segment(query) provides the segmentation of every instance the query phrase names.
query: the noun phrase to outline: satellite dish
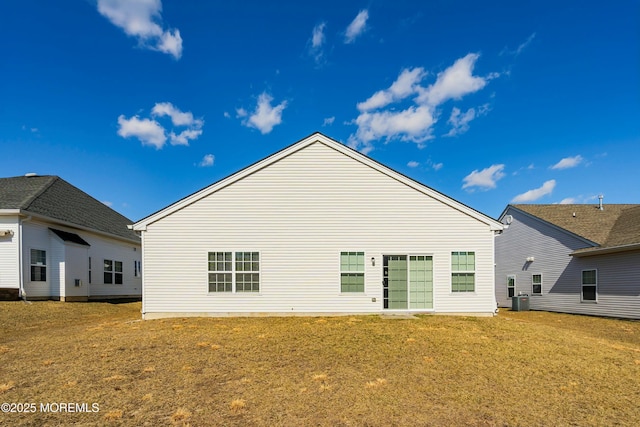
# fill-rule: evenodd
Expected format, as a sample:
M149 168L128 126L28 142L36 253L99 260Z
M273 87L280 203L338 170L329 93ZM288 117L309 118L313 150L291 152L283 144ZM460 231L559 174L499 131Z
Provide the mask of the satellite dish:
M512 223L513 219L512 215L508 215L504 217L504 222L506 225L510 225Z

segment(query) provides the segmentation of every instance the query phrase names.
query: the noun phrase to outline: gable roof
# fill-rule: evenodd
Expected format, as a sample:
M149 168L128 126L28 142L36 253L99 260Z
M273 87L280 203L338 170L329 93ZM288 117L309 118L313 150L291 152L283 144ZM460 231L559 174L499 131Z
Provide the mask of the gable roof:
M631 249L636 246L640 247L640 204L604 204L602 211L597 205L589 204L531 204L529 205L509 205L509 207L517 209L577 236L593 243L592 247L588 247L576 251L574 255L593 253L611 252L615 249Z
M132 221L57 176L20 176L8 178L0 178L0 210L16 211L26 215L34 215L65 224L132 241L139 242L139 236L127 227Z
M491 230L499 231L505 228L502 224L478 211L463 204L378 162L339 142L317 132L255 163L180 200L140 220L134 224L133 230L143 231L149 225L207 196L271 165L313 144L320 143L345 155L350 158L445 204L489 226Z

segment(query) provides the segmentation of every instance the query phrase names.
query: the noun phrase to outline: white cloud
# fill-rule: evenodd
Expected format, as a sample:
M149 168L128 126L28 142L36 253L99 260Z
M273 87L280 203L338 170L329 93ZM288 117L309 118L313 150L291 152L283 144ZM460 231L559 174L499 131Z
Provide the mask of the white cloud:
M395 139L417 142L421 149L425 141L433 138L432 128L439 118L438 106L449 100L458 100L467 95L478 91L485 87L490 80L497 77L496 72L483 77L473 75L473 70L479 54L471 53L453 62L455 63L438 74L434 83L427 87L420 85L428 73L421 67L402 70L396 80L389 88L378 91L364 101L357 104L360 115L350 123L358 126L356 132L349 137L349 145L355 148L363 147L371 152L374 140L381 139L388 141ZM447 136L460 134L468 130L470 121L488 113L489 103L478 107L469 109L463 114L459 107L454 107L448 122L453 126ZM411 97L414 106L399 108L396 104Z
M183 112L177 108L170 102L165 102L161 103L156 103L152 110L152 115L161 117L164 116L169 116L174 126L193 126L199 128L203 125L203 121L200 119L195 119L191 112Z
M210 167L214 165L215 157L213 154L206 154L203 158L199 164L200 167Z
M469 130L469 122L482 115L486 115L489 110L489 104L484 104L477 109L473 108L468 109L465 113L461 113L460 109L456 107L453 107L450 117L447 123L451 124L452 128L450 130L445 136L449 137L463 134Z
M546 195L551 194L556 184L556 180L547 180L540 188L530 190L517 196L510 202L515 203L531 202L537 200Z
M236 118L243 118L247 116L248 116L248 111L243 108L237 108L236 111Z
M330 117L326 118L325 118L323 122L323 126L328 126L332 125L335 121L335 116Z
M560 204L575 204L577 199L569 197L564 199L557 203Z
M140 46L172 55L176 59L180 59L182 52L182 40L179 30L164 30L161 13L162 9L161 0L98 0L97 6L99 13L109 19L111 23L121 28L128 35L137 38Z
M444 166L443 163L435 163L430 160L429 159L428 163L435 171L439 171Z
M557 163L551 166L550 168L555 170L559 170L571 168L578 166L585 159L580 155L575 155L577 156L564 158Z
M202 128L204 124L203 120L199 118L195 118L191 112L183 112L172 104L168 102L156 103L152 109L150 118L141 118L137 115L128 119L123 115L120 115L118 119L119 129L117 133L124 138L133 136L139 139L143 145L152 145L159 149L163 148L168 138L172 145L189 145L189 141L197 139L203 133ZM170 117L173 127L187 127L182 130L172 129L168 129L158 122L155 118L161 118L166 116Z
M109 201L102 201L103 204L109 207L112 207L113 206L113 202Z
M347 44L353 43L357 37L363 33L366 29L366 23L369 17L368 10L364 9L366 10L361 10L351 23L349 25L346 30L344 43Z
M505 166L504 164L497 164L484 169L481 171L475 170L468 175L463 179L464 183L462 187L464 189L474 187L478 187L483 190L487 190L495 188L498 180L502 179L505 175L503 171Z
M200 129L187 129L177 134L171 131L169 135L171 145L184 145L189 146L189 140L195 140L204 132Z
M411 168L415 168L419 166L420 164L419 162L415 161L409 161L407 164L407 166Z
M223 114L224 117L226 118L230 118L231 116L229 112L225 111Z
M363 112L384 107L389 104L403 99L418 92L419 84L426 74L423 68L420 67L412 69L404 69L393 84L387 89L378 91L367 100L357 104L357 108Z
M242 122L244 126L256 128L263 134L267 134L271 132L274 127L282 122L282 114L287 105L287 101L283 101L279 104L275 106L272 106L273 97L265 92L259 95L256 107L252 114L249 116L246 110L241 108L237 110L238 117L249 117Z
M485 77L474 76L473 71L476 62L480 54L470 53L464 57L456 60L454 64L438 74L436 82L423 91L419 97L417 102L424 102L430 105L439 105L450 99L459 99L468 94L476 92L482 89L491 78L495 78L495 74Z
M398 138L404 141L410 141L420 143L432 138L431 131L431 127L435 120L430 109L426 106L410 107L404 110L400 111L362 112L354 122L358 125L358 129L354 137L357 141L364 143L369 143L374 140L385 139Z
M165 134L165 129L155 120L145 118L141 120L138 116L134 116L127 120L123 114L118 117L118 122L119 128L117 132L118 135L124 138L135 137L141 141L143 145L151 145L156 147L156 149L161 149L166 142L167 138Z
M326 26L326 22L321 22L314 27L312 31L312 35L308 46L308 53L314 60L317 65L323 64L325 57L323 48L326 40L324 31Z
M536 33L534 32L522 43L514 50L510 50L505 47L500 54L501 55L505 54L506 53L510 54L514 56L517 56L525 49L530 45L536 36Z

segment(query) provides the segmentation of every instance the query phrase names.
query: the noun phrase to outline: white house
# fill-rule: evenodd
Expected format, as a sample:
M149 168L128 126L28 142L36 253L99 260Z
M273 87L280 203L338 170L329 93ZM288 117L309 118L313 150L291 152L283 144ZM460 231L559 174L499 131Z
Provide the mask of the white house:
M131 221L57 176L40 176L29 174L25 176L0 179L0 299L58 299L64 301L85 301L89 299L132 298L141 297L141 247L139 235L127 228Z
M402 312L493 314L496 309L494 289L494 235L504 228L502 224L319 133L316 133L137 222L133 229L141 232L143 249L143 317L272 314L332 314Z

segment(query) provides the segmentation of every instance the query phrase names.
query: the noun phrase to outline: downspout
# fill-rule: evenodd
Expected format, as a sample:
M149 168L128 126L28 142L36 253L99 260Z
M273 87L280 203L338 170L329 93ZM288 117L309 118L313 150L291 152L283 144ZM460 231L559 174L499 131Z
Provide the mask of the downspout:
M18 232L19 234L18 242L19 248L19 287L20 297L24 300L22 301L28 302L26 298L27 298L26 293L24 289L24 267L23 244L23 223L31 220L33 216L29 215L27 218L18 220L19 228Z

